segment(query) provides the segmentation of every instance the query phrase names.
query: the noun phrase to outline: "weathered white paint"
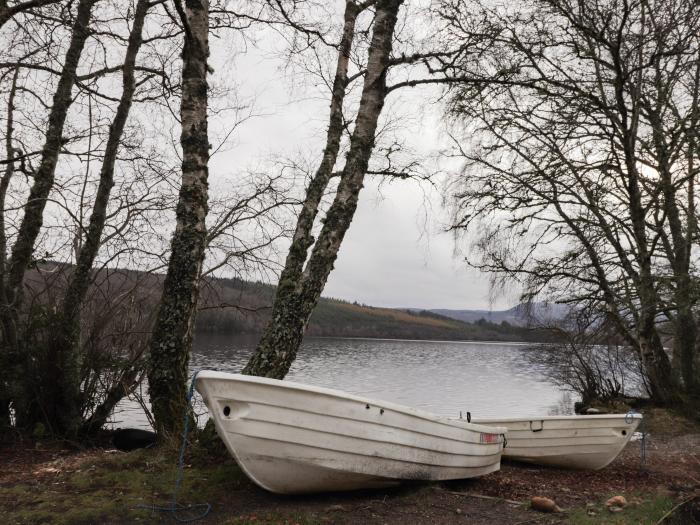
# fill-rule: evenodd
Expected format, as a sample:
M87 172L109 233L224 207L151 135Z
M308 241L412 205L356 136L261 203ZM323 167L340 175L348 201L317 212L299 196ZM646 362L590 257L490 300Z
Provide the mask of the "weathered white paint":
M641 414L618 414L612 415L558 416L541 417L528 419L519 418L511 419L475 419L475 423L508 428L507 445L504 451L504 456L514 460L564 468L587 469L601 469L613 461L626 445L642 419Z
M219 435L246 474L263 489L279 493L297 493L348 490L396 485L403 480L442 480L475 477L499 470L505 428L486 427L461 420L453 420L395 404L362 398L333 390L273 379L209 371L198 373L196 385L212 415Z

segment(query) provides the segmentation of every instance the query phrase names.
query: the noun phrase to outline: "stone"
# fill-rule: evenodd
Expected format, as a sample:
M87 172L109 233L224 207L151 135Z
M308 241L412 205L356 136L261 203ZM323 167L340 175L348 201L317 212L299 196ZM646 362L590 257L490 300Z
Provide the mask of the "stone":
M552 513L557 512L561 512L561 508L556 504L554 500L544 497L535 496L531 498L531 508L538 511L543 512Z

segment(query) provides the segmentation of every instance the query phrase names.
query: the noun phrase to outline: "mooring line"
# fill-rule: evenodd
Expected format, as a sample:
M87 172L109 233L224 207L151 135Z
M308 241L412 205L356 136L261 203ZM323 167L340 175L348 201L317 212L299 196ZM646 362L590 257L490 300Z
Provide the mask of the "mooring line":
M208 503L202 503L190 505L182 505L177 502L178 495L180 490L184 472L184 459L187 443L187 439L190 420L189 413L194 392L195 383L199 370L193 374L187 396L187 401L184 412L184 420L182 438L179 454L177 474L176 481L171 504L167 506L146 505L142 504L135 507L160 512L170 512L176 521L183 523L193 522L201 519L207 516L211 510L211 505ZM194 510L196 509L204 509L198 514L187 517L182 517L177 514L180 513Z

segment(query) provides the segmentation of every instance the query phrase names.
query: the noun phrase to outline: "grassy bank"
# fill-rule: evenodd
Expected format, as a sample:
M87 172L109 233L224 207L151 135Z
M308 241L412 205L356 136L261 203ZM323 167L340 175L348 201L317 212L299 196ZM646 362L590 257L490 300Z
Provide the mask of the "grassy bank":
M504 464L501 471L478 479L444 483L411 485L395 489L293 497L269 494L253 485L230 458L215 456L196 448L188 456L180 498L183 503L211 503L212 511L200 524L226 524L431 523L494 523L655 524L664 517L663 523L693 523L693 512L698 512L700 491L700 429L695 425L657 410L651 412L647 420L651 432L647 446L647 469L639 469L639 442L632 442L614 463L602 471L582 472ZM57 444L24 442L5 448L0 452L0 522L12 524L84 524L173 523L173 517L143 508L153 505L168 505L175 482L177 457L175 452L163 449L124 453L97 448L79 451L68 449ZM529 509L529 499L536 495L553 498L565 512L557 514L541 514ZM605 506L605 500L614 495L624 495L630 503L622 512L613 514Z

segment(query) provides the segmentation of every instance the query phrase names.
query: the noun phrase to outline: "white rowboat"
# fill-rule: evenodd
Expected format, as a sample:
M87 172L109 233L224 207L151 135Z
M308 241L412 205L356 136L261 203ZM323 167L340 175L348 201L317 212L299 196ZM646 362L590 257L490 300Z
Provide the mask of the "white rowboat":
M262 488L277 493L298 493L349 490L391 486L406 480L446 480L480 476L500 469L505 429L454 420L395 404L358 397L339 391L272 379L203 370L196 376L196 388L201 393L214 421L218 434L245 473Z
M585 469L601 469L613 461L629 441L642 418L641 414L632 413L628 414L567 416L553 416L528 419L474 419L475 423L507 428L507 444L503 456L513 460L564 468Z

